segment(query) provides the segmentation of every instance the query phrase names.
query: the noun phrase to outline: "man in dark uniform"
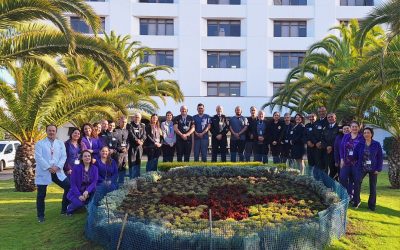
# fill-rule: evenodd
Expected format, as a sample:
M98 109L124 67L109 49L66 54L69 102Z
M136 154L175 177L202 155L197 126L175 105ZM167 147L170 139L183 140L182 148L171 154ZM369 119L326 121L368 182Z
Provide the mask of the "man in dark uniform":
M265 120L265 112L260 110L258 113L256 125L256 139L254 147L254 161L258 161L264 163L268 163L268 152L267 123Z
M309 123L305 125L305 139L307 146L307 154L308 164L311 168L316 166L316 149L317 151L316 145L315 145L317 141L316 134L316 119L317 117L315 113L311 113L308 117L308 118L310 122Z
M119 177L118 182L122 184L123 182L124 184L124 180L126 173L126 166L128 163L128 153L129 147L127 142L129 133L128 129L126 128L127 124L127 119L125 116L121 116L119 120L119 125L115 130L113 133L114 138L116 138L117 144L117 161L118 165Z
M257 130L256 126L257 120L257 111L256 107L252 106L250 109L250 117L247 118L248 122L248 127L246 131L245 155L245 161L249 162L252 154L254 158L255 154L255 147L257 139Z
M114 129L112 125L113 123L115 128L115 124L113 121L109 120L101 120L102 130L100 134L99 135L100 140L101 138L102 144L103 146L107 146L109 148L110 152L112 158L116 161L118 160L117 149L117 141L113 134L112 130ZM103 129L103 126L106 127L106 129Z
M284 122L280 138L281 146L281 161L282 163L286 163L290 156L290 148L291 150L290 141L290 133L292 129L291 117L289 113L285 113L284 116Z
M183 157L185 162L189 162L190 155L192 148L192 135L195 129L193 117L187 114L188 110L186 106L181 106L180 111L181 114L174 118L174 130L177 136L176 148L177 156L177 161L182 162Z
M267 128L268 134L268 141L273 159L273 163L281 163L280 155L281 153L281 144L280 140L282 128L283 128L283 124L280 120L280 113L278 112L274 112L273 115L273 120L269 123Z
M211 122L211 126L210 131L212 135L212 139L211 143L212 147L212 157L211 161L216 163L218 153L222 154L221 155L221 160L222 162L226 162L227 145L227 134L229 130L229 126L227 117L223 114L223 107L219 105L216 108L216 112L217 114L212 117Z
M141 123L141 113L135 113L132 121L128 128L129 133L128 136L129 149L128 153L129 167L129 175L131 179L140 176L140 170L141 160L143 153L143 144L147 138L145 128L145 124Z
M327 168L325 158L326 156L325 151L322 147L323 130L328 124L327 118L326 116L327 112L326 108L322 106L318 108L318 113L319 117L317 121L316 120L315 132L316 144L315 142L316 149L315 156L315 164L318 168L322 170L327 171Z
M336 116L334 113L330 113L327 117L328 122L328 126L326 126L323 132L322 144L321 146L325 151L326 159L325 157L326 163L327 168L328 166L329 172L329 176L337 180L338 178L338 170L336 166L335 167L334 150L334 145L337 134L338 135L339 131L339 127L336 122Z

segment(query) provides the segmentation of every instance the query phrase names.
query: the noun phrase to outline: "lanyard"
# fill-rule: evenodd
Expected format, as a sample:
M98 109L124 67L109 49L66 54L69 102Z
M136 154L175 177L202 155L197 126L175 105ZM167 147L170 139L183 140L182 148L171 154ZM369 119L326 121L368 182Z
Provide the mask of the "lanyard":
M88 137L87 136L87 140L89 144L89 149L92 149L92 142L90 138Z
M50 148L51 160L53 160L54 152L54 141L52 142L50 142Z

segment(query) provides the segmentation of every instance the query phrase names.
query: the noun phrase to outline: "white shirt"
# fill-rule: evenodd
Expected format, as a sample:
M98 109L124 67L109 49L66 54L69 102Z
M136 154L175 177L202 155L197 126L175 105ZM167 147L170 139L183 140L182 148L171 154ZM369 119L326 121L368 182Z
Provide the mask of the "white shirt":
M35 184L40 185L48 185L52 183L51 176L49 169L53 166L59 167L56 173L59 180L62 181L66 178L63 169L67 157L66 155L66 151L64 143L60 140L56 139L52 142L47 138L46 138L36 143L35 148L36 171Z

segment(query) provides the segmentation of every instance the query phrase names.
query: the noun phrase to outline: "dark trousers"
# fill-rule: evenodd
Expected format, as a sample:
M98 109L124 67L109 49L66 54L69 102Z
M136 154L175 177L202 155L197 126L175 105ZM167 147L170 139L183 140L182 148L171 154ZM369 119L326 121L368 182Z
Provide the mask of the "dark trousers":
M192 140L190 136L186 141L182 140L177 140L176 146L177 160L178 162L182 162L182 157L184 161L185 162L189 162L192 146Z
M285 143L281 145L281 163L286 163L286 162L288 159L290 155L291 145L289 143Z
M344 166L340 169L340 173L339 180L343 187L345 187L350 197L353 197L354 192L355 184L354 184L359 176L358 170L353 166Z
M128 154L129 162L129 177L132 179L140 176L140 170L141 160L143 152L143 150L142 146L138 146L136 147L131 149L131 151L129 155Z
M255 158L255 152L256 142L254 141L246 141L245 146L244 153L245 157L245 161L249 162L251 160L251 156L253 153L253 160L256 161Z
M147 152L148 160L146 164L146 172L155 171L157 171L158 159L161 154L161 148L153 147L149 148L148 148Z
M56 174L51 174L51 177L52 181L64 190L62 201L61 213L66 213L69 202L67 198L67 194L70 188L70 183L68 178L65 178L63 181L59 180ZM47 191L47 186L49 185L37 185L37 200L36 198L37 214L38 218L44 218L45 206L45 199Z
M374 172L364 172L359 174L362 176L359 176L356 180L356 182L354 188L354 204L358 204L360 201L360 199L361 185L364 178L368 173L369 176L369 186L370 192L368 202L368 206L371 210L375 210L376 204L376 192L377 178L377 174L374 174Z
M307 145L307 156L308 164L311 168L312 167L316 166L316 153L317 149L314 145L314 147L308 147Z
M119 169L118 170L118 182L119 184L123 184L125 179L126 174L126 170L125 168L121 168Z
M316 148L315 155L315 166L316 166L321 170L327 173L328 167L327 169L326 160L326 153L325 149L320 149Z
M227 139L226 137L222 137L221 140L217 140L216 138L212 138L212 157L211 161L214 162L216 162L217 161L217 157L220 152L221 156L221 160L222 162L226 162L227 146Z
M337 180L338 180L338 169L335 165L334 155L333 150L330 154L326 153L326 165L328 166L329 170L329 176L334 179Z
M235 162L237 161L236 156L239 155L239 161L243 162L244 160L244 156L245 140L232 140L232 138L230 142L231 156L231 162Z
M163 161L164 162L173 162L173 158L175 153L175 145L171 147L170 145L164 144L162 145Z
M268 145L264 144L255 143L254 146L254 161L258 161L264 163L268 163Z
M281 146L279 144L273 145L271 142L270 146L271 154L272 154L273 162L274 164L281 163L281 158L280 154L281 148L280 150Z

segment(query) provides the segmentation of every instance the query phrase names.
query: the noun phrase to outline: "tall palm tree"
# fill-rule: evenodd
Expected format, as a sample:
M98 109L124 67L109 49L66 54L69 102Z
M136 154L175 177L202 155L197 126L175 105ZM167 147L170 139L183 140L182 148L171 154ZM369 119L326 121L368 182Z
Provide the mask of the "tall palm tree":
M31 62L20 63L15 64L11 73L14 79L15 83L11 84L4 81L4 79L0 79L0 97L4 103L0 111L0 127L9 133L14 137L21 142L21 146L17 149L15 161L14 176L15 186L17 191L33 191L35 187L34 183L35 165L33 149L35 143L45 137L45 127L49 124L62 125L68 122L72 118L84 113L89 109L105 107L113 107L114 109L125 113L125 105L119 100L119 96L100 91L82 92L76 88L76 84L70 81L63 81L64 78L60 70L57 75L55 72L50 73L39 66Z
M360 63L363 59L360 54L359 45L357 41L357 35L359 28L357 20L352 20L348 26L343 24L333 28L339 30L340 37L329 35L321 41L314 44L310 47L303 61L299 66L292 69L287 76L284 87L273 96L271 101L265 104L264 107L269 106L272 108L277 107L288 107L293 111L300 113L307 113L314 112L318 106L325 105L329 111L334 112L345 109L349 112L347 107L356 107L356 102L361 96L356 92L350 92L351 98L347 98L344 102L338 102L342 105L334 106L330 105L331 100L337 97L331 93L335 90L341 78L344 76ZM368 51L382 44L384 35L383 30L377 27L368 33L365 45L365 50ZM358 114L354 113L350 116L355 116ZM354 112L354 108L349 110Z
M388 153L389 173L389 180L393 188L400 188L400 84L391 88L382 92L379 96L372 101L372 107L366 113L365 121L370 124L372 124L384 129L390 133L393 137L393 142L390 149Z

